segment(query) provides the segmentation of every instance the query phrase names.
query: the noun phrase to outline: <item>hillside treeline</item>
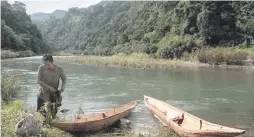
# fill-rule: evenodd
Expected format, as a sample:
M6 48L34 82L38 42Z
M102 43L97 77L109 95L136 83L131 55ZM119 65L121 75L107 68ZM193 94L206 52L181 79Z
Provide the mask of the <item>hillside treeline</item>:
M52 18L44 22L40 23L39 28L47 41L59 50L69 50L85 54L102 55L110 55L122 52L125 53L140 52L157 55L163 58L180 58L184 53L188 53L203 47L221 47L238 46L247 47L253 44L254 28L254 2L248 1L198 1L159 1L155 2L147 1L125 1L121 2L117 1L103 1L98 4L85 8L71 8L62 19Z
M11 4L6 1L1 1L1 49L8 50L19 51L30 50L34 52L35 53L41 53L49 51L51 49L46 43L43 39L41 34L36 25L31 22L30 16L26 13L26 9L25 4L24 4L20 2L16 1L12 4Z

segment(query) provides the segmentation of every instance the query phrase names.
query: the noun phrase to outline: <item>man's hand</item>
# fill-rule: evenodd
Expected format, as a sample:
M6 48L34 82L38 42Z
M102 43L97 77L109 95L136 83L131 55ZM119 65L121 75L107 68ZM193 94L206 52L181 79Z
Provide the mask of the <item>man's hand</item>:
M52 92L56 92L58 90L54 89L56 88L50 87L50 91Z
M63 90L61 89L59 91L61 95L63 92Z

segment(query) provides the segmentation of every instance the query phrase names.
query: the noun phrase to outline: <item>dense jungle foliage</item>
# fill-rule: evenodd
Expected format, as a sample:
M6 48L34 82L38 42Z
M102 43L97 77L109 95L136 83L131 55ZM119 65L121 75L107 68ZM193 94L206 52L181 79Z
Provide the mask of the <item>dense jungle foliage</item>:
M140 52L157 55L163 58L180 58L185 52L189 53L195 50L206 46L211 47L221 46L225 47L232 46L249 46L253 44L254 20L254 2L248 1L210 1L163 1L152 2L146 1L125 1L121 2L117 1L103 1L98 4L85 8L70 8L63 19L52 18L46 22L40 23L39 28L45 38L53 46L60 50L70 50L84 54L103 55L110 55L122 52L125 53Z
M51 49L46 43L43 39L41 34L36 25L31 22L30 16L26 14L26 11L25 4L22 3L17 1L12 4L10 4L6 1L1 1L1 49L18 51L29 50L33 51L35 53L41 53L49 51Z

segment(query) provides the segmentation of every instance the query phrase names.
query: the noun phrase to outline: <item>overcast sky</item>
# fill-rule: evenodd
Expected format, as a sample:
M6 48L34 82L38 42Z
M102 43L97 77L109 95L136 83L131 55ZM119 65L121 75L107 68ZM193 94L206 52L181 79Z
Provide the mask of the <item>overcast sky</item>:
M47 13L52 12L57 9L66 10L73 7L90 7L88 6L93 5L98 3L102 0L7 0L11 3L13 3L15 1L19 1L25 4L26 4L26 9L28 14L30 14L38 12L45 12Z

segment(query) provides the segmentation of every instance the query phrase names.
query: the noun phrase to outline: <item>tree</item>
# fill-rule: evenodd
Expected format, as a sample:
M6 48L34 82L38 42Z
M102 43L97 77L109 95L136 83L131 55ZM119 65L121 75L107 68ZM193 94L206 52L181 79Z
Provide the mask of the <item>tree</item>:
M38 53L48 51L51 49L43 40L42 36L38 29L36 25L32 23L30 18L26 13L25 4L21 3L22 2L15 1L12 5L10 4L6 1L1 1L1 13L2 11L1 26L1 47L5 49L10 49L19 51L22 50L27 50L27 49L31 50L36 53Z

